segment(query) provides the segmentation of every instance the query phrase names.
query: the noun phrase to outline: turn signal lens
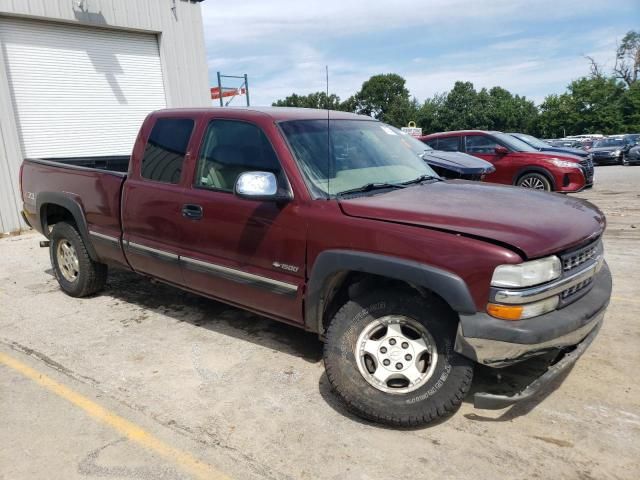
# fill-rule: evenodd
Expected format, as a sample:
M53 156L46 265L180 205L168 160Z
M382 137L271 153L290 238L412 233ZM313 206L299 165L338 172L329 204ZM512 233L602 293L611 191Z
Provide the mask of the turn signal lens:
M544 300L524 305L505 305L489 303L487 306L487 312L493 317L505 320L520 320L535 317L549 312L557 308L559 301L558 295Z
M490 303L487 306L487 312L492 316L500 319L507 320L520 320L522 315L523 307L514 305L502 305Z

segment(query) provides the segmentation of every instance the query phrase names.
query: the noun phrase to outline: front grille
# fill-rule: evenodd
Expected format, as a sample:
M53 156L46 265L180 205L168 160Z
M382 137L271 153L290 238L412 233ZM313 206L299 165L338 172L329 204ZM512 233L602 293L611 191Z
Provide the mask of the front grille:
M577 250L568 253L562 256L563 272L568 272L578 267L588 261L597 256L601 248L601 241L599 240Z
M560 256L562 262L563 274L565 278L574 274L579 274L588 262L593 263L603 252L602 242L600 238L583 247L569 252ZM564 290L560 294L560 302L558 308L562 308L580 298L589 292L593 284L593 274L577 283L572 285Z
M589 278L561 292L561 298L563 302L573 295L584 289L586 287L590 285L592 281L592 278Z
M590 158L587 158L580 161L580 164L583 171L586 179L591 179L593 176L594 169L593 162Z

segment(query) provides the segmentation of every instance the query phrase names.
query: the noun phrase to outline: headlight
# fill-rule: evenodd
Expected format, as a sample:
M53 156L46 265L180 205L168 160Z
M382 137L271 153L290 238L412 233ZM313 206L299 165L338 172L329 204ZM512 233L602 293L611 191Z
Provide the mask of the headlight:
M621 150L616 150L610 153L611 156L619 156L621 154Z
M561 168L578 168L580 167L578 163L569 161L562 160L555 158L549 160L554 165Z
M535 285L547 282L557 278L561 275L562 267L560 259L555 256L551 256L542 259L515 264L499 265L494 271L490 285L497 287L513 287L517 288Z

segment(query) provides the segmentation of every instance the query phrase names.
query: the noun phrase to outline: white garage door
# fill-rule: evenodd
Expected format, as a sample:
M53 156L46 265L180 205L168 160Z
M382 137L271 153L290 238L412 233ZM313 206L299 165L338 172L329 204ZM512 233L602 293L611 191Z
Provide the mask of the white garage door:
M153 35L6 18L0 18L0 45L2 43L24 156L29 157L96 156L129 154L141 122L148 113L166 105L157 38Z

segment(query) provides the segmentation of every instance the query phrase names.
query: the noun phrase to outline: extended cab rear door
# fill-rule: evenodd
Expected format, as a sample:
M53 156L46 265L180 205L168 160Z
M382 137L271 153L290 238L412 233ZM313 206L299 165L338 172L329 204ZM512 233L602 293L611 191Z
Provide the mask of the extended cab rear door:
M267 171L275 174L280 186L288 186L289 182L276 151L286 148L273 122L269 119L260 122L245 118L233 118L231 111L216 113L203 120L200 147L193 160L193 177L184 193L184 203L197 206L202 214L196 218L183 218L181 222L185 248L189 250L181 259L185 280L189 288L219 299L291 322L300 322L305 268L306 222L299 212L298 198L283 202L241 199L233 193L236 180L243 171Z
M183 228L183 211L186 181L185 165L191 153L193 133L195 129L195 120L168 113L150 118L146 121L133 153L130 172L123 188L122 214L123 242L128 262L134 270L177 284L184 284L179 259L185 240Z

